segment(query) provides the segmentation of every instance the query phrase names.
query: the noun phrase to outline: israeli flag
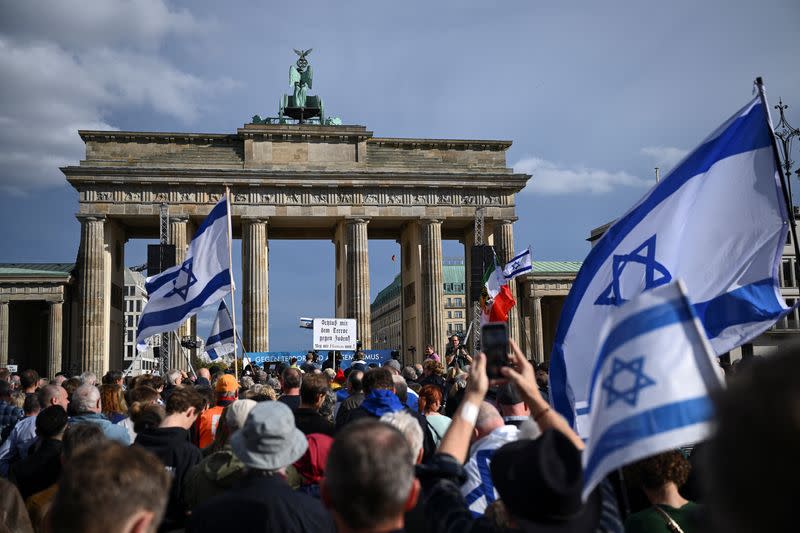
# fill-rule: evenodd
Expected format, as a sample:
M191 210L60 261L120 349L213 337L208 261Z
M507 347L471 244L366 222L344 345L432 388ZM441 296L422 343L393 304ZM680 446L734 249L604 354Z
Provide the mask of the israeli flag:
M610 312L642 292L682 278L716 355L727 352L764 332L789 310L780 294L778 270L789 222L771 145L771 127L765 107L757 97L729 119L645 195L633 208L613 224L588 254L565 302L556 334L550 365L551 403L585 437L589 435L585 419L593 359L599 348L598 330Z
M146 348L145 339L156 334L175 330L178 326L205 306L214 304L231 291L231 280L229 260L228 217L228 207L227 200L223 199L215 206L199 228L189 246L184 262L155 276L147 278L145 286L149 298L142 313L137 330L137 347L140 351Z
M583 492L584 499L613 470L646 457L705 439L710 435L712 409L709 392L720 388L723 383L721 372L694 307L688 301L683 284L679 281L639 295L627 305L613 309L600 334L601 346L591 373L591 384L589 400L591 432L583 457L585 482Z
M527 248L526 250L515 255L505 266L503 270L503 274L506 281L509 281L520 275L526 274L532 271L532 261L530 248Z
M235 342L232 319L225 303L223 299L220 303L217 314L205 346L205 350L211 360L215 360L221 356L235 351L236 346Z

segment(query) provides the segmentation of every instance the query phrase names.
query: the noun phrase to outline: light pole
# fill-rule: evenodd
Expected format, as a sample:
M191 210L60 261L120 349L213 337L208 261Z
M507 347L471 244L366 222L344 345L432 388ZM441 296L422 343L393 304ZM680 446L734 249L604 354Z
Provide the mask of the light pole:
M785 111L789 106L783 103L781 98L779 98L779 103L773 107L778 110L780 118L774 130L776 137L780 141L779 145L783 160L784 174L787 178L790 199L793 201L791 182L791 173L794 162L791 158L791 148L794 138L800 137L800 130L791 126L786 119L785 115ZM800 179L800 168L796 174Z

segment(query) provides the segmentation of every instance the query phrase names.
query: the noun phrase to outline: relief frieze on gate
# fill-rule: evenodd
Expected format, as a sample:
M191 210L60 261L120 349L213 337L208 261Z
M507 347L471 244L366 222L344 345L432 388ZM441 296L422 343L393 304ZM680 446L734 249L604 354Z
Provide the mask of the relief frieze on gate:
M477 191L457 188L424 188L420 187L367 189L363 188L319 187L251 186L233 187L231 193L233 204L257 206L261 205L318 206L454 206L513 206L513 193L503 194L496 191ZM158 185L103 184L94 186L80 187L80 202L86 204L120 203L125 204L214 204L225 191L221 186L197 187Z

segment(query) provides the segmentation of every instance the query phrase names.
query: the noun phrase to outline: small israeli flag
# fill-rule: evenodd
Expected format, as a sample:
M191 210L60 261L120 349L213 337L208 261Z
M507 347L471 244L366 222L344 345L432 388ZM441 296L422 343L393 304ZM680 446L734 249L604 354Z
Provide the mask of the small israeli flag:
M215 360L221 356L225 355L234 351L236 346L234 337L233 324L230 314L223 299L220 303L217 314L205 346L205 350L211 360Z
M532 261L530 248L528 248L522 252L515 255L505 266L503 270L503 274L506 281L509 281L518 276L526 274L532 271Z
M584 500L599 482L611 471L646 457L705 439L710 434L711 404L708 393L723 385L721 371L694 308L686 297L684 285L679 281L639 295L626 305L612 311L601 331L601 346L591 374L591 386L589 400L589 416L591 431L583 457L585 482L583 492Z
M611 227L588 254L564 304L554 342L550 365L550 396L553 407L571 423L585 439L588 435L586 420L592 361L599 348L599 328L611 312L643 292L682 279L715 353L723 354L764 332L790 310L781 294L778 272L790 220L772 148L772 132L767 108L757 96L715 131Z
M211 211L197 231L188 248L185 260L180 264L146 280L145 287L149 298L142 313L137 330L137 348L141 351L146 349L145 339L156 334L175 330L182 323L204 307L216 303L231 291L231 283L228 229L228 203L224 197Z

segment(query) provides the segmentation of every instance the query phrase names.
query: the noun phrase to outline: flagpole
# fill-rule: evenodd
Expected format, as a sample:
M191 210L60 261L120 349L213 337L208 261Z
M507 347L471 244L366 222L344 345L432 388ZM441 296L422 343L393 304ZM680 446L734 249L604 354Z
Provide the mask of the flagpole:
M233 274L232 253L232 212L232 207L230 199L230 191L228 186L226 186L225 191L227 207L228 241L229 263L229 271L231 287L231 308L234 338L238 338L236 319L235 286ZM234 343L234 363L235 377L238 382L238 358L236 352L236 343Z
M767 120L773 154L780 179L780 182L788 214L790 218L790 229L795 255L795 274L796 278L800 279L800 243L798 243L796 225L792 200L789 195L786 182L786 178L784 174L780 158L776 139L768 106L762 77L756 77L755 83Z

